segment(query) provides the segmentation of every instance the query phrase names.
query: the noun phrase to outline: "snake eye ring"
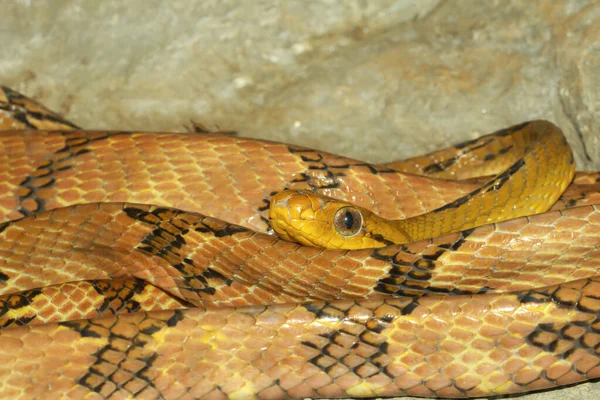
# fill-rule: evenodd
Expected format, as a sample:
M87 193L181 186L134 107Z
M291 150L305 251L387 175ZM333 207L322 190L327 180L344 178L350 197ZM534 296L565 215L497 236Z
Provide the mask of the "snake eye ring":
M335 214L333 219L335 228L338 233L345 237L352 237L358 234L362 228L363 224L363 219L362 215L360 211L354 207L348 206L339 209Z

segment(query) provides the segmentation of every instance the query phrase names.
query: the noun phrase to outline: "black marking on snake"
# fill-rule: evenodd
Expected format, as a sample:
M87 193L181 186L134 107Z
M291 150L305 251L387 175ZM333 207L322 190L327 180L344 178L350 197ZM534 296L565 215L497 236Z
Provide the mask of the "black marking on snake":
M213 233L215 237L222 237L231 236L237 233L241 233L250 231L248 229L238 225L228 224L221 228L216 229L202 225L196 227L195 230L199 232L206 233Z
M409 315L417 308L419 304L418 301L414 300L413 301L403 308L401 310L401 314L404 315Z
M472 198L480 193L485 193L498 190L504 186L516 172L526 165L524 159L520 159L510 167L481 187L476 189L468 194L449 203L433 211L433 213L444 211L448 209L454 209L459 207L468 202Z
M438 260L440 256L444 254L446 251L445 249L441 249L432 254L425 254L421 257L426 260L434 261Z
M305 149L296 149L292 147L288 147L288 151L292 153L300 153L302 161L308 163L307 170L299 175L299 177L291 181L290 184L305 183L309 187L299 187L286 185L285 189L310 189L316 191L323 189L330 189L339 188L340 184L337 178L345 176L343 171L351 168L360 167L366 167L371 174L398 173L393 169L385 167L380 167L362 162L341 161L344 163L336 163L344 158L313 150Z
M162 257L166 254L174 253L176 249L181 249L182 245L186 243L184 237L189 232L189 228L181 228L170 223L170 221L161 214L170 212L171 210L163 208L157 208L150 212L134 208L124 208L125 213L131 218L155 226L154 230L142 240L141 245L139 249L157 256ZM176 211L172 214L176 216L180 213Z
M312 177L307 173L301 173L299 177L292 180L291 183L295 184L298 183L306 183L309 189L314 191L326 189L334 189L339 188L340 185L332 171L331 172L327 167L318 170L325 172L325 176L320 176L317 178ZM284 190L289 188L287 186Z
M0 223L0 233L4 231L10 224L12 222L8 221L6 222L4 222Z
M531 123L531 121L528 121L523 123L506 128L497 131L489 135L492 135L502 137L510 136L516 132L521 130Z
M559 358L566 359L578 349L583 350L597 359L596 366L600 365L600 345L596 343L597 336L600 332L600 309L595 302L586 302L585 298L590 297L597 300L597 295L588 296L583 294L585 287L593 283L598 284L598 280L594 278L586 279L584 285L569 289L569 283L520 292L515 295L521 304L533 303L538 304L550 303L559 308L568 309L574 309L585 314L591 315L593 319L587 318L575 321L570 324L558 323L539 323L535 328L526 338L527 343L550 353ZM562 297L561 292L565 288L571 295L578 292L580 296L576 299ZM581 370L576 372L584 374ZM584 304L589 303L591 307Z
M234 281L211 267L198 267L190 257L182 252L182 248L186 244L185 235L193 230L204 233L211 233L216 237L223 237L250 231L243 227L226 223L215 227L209 223L212 219L205 217L201 220L192 224L182 218L183 211L165 208L155 208L152 212L132 207L128 207L123 210L130 218L141 221L154 227L153 231L141 241L136 250L162 258L179 271L181 276L185 283L186 289L197 293L204 293L213 296L217 291L210 281L217 280L229 287Z
M493 160L499 156L507 153L514 147L513 145L509 145L509 146L502 148L496 153L498 154L491 153L487 154L484 158L484 161L489 161Z
M453 147L458 150L462 150L456 156L443 160L437 162L424 167L423 172L427 174L433 174L445 171L447 169L453 165L464 156L478 149L486 146L490 143L494 141L494 138L489 138L490 134L479 138L466 141L458 144ZM480 141L480 143L472 147L468 147Z
M0 110L3 110L7 112L16 120L24 124L27 128L32 129L37 128L32 124L28 121L27 115L31 115L35 114L24 109L23 105L16 104L15 100L25 99L25 97L18 93L13 91L7 87L1 86L9 102L6 106L0 103ZM40 115L42 114L36 113L34 113Z
M483 137L478 137L478 138L466 140L457 144L453 145L454 148L458 150L460 150L469 146L475 143Z
M302 304L308 311L314 313L317 318L339 319L345 323L338 329L332 329L327 332L313 335L300 343L318 353L309 362L328 374L335 368L353 372L363 379L382 374L394 379L385 368L389 364L388 351L388 344L382 332L389 327L393 320L394 316L386 315L385 319L371 317L365 321L357 319L351 316L351 311L353 307L342 309L336 307L330 303L316 303ZM333 309L335 313L329 312L325 309ZM358 361L358 357L363 359Z
M486 293L490 288L483 287L476 291L461 290L456 288L437 287L429 283L433 276L437 260L446 253L458 250L475 229L471 229L460 232L460 236L455 242L436 245L431 244L420 253L411 252L408 245L402 245L397 247L395 252L391 254L389 248L374 249L370 256L389 263L391 267L387 275L378 281L374 290L381 293L396 296L419 297L428 293L438 293L455 295L481 293Z
M431 174L442 172L457 162L460 158L469 153L486 146L497 139L494 137L505 137L511 135L527 126L531 122L526 122L521 124L506 128L480 137L475 139L465 141L454 146L458 150L466 149L459 154L452 158L432 164L423 168L424 173ZM504 154L512 149L512 145L498 150L498 155ZM484 161L491 161L498 156L494 154L488 154L484 157ZM473 147L477 142L482 142L474 146Z
M505 171L498 175L487 184L483 188L482 192L494 191L498 190L506 184L514 174L518 172L522 168L526 166L525 159L521 158Z
M301 160L305 162L309 162L320 163L323 159L323 155L317 152L315 158L311 158L307 156L301 155Z
M357 163L352 165L354 168L354 166L361 167L359 166L365 167L374 175L376 175L388 173L398 173L398 171L394 169L385 167L377 166L367 163ZM349 168L351 164L347 164L347 168ZM335 166L335 168L340 168L340 166Z
M315 349L319 349L319 347L315 344L309 341L302 341L301 343L307 346Z
M264 212L270 209L270 197L279 192L274 191L270 193L268 197L262 199L261 201L263 205L258 207L257 209L260 215L260 219L265 225L264 231L267 232L272 231L272 228L269 220L266 216L265 218Z
M93 280L89 282L97 293L104 297L102 304L98 307L97 311L99 316L108 311L113 314L124 312L135 312L140 310L141 306L139 302L133 299L135 295L141 293L148 284L141 279L135 278L133 280L124 282L100 280Z
M2 323L1 328L3 328L8 327L12 325L17 326L25 326L27 325L36 318L36 315L31 315L33 316L27 317L25 316L17 318L11 318L6 321Z
M100 338L106 339L108 343L91 355L96 359L85 375L78 379L77 383L93 391L109 397L115 392L119 390L133 396L140 395L148 388L155 388L152 380L153 376L150 371L159 355L149 349L148 344L154 340L151 335L164 329L175 325L183 319L183 312L176 309L168 320L155 319L147 315L139 324L139 330L132 333L119 334L114 331L114 325L108 329L101 325L95 325L93 320L88 320L59 323L85 337ZM116 352L124 356L115 356ZM135 370L130 367L136 365ZM131 388L137 388L133 392Z
M6 96L9 103L12 103L16 101L14 100L27 100L27 98L22 94L18 92L13 90L7 86L1 85L0 88L2 89Z
M0 319L6 316L10 311L29 306L37 296L43 293L38 288L4 296L6 300L0 300ZM24 316L13 318L8 318L0 324L0 328L5 328L12 325L17 326L23 326L28 324L36 318L37 314L30 316Z
M455 158L451 158L446 160L445 160L435 163L429 165L423 168L423 172L426 174L433 174L437 173L442 172L454 164L459 159Z
M50 187L54 185L55 183L55 178L51 178L45 183L37 186L38 190L39 189Z
M2 283L6 283L9 279L10 277L1 271L0 272L0 282Z
M151 335L163 329L163 327L157 324L156 325L150 324L141 329L140 327L140 332L145 334L147 335Z
M101 334L92 329L93 324L92 324L91 320L80 320L78 321L68 321L58 322L58 326L59 325L66 327L79 333L82 337L101 338Z
M38 197L38 191L46 188L53 187L56 181L54 174L72 168L72 164L62 165L59 164L74 160L76 157L92 152L87 147L90 143L103 140L112 135L121 134L124 132L112 133L114 134L106 133L93 137L84 136L88 133L75 131L73 132L64 132L65 140L65 145L60 149L51 154L48 159L38 166L33 174L24 178L18 185L25 194L19 196L19 204L21 204L18 210L24 217L46 209L46 200ZM31 210L25 209L22 205L24 201L29 199L35 203ZM49 178L48 182L41 184L40 180Z
M369 232L368 231L368 236L369 236L374 240L387 246L393 245L395 244L394 242L384 238L381 234L372 234Z
M457 208L468 202L472 197L480 191L480 189L476 189L476 190L452 202L448 203L441 207L433 211L432 213L435 213L443 211L449 209Z
M0 109L8 112L15 119L23 123L27 128L36 129L34 125L29 122L27 115L39 120L47 120L65 125L75 129L80 129L79 127L54 113L50 114L27 110L24 103L30 101L40 107L40 104L13 90L5 86L1 86L2 91L4 92L8 102L5 106L0 102Z
M461 157L473 151L484 147L488 145L494 141L495 139L489 136L491 136L492 135L487 135L488 137L485 136L475 139L474 143L481 141L481 143L471 147L466 151L463 152L458 156Z
M327 170L328 167L325 165L317 166L319 165L311 165L307 168L310 170Z
M467 238L472 234L475 229L476 228L472 228L472 229L465 230L460 232L462 234L461 235L460 239L453 243L448 249L451 250L457 250L465 243Z
M498 154L502 155L507 153L515 147L513 145L509 145L509 146L502 148L498 151Z
M294 154L297 153L314 153L315 151L314 149L310 149L301 147L296 147L288 146L288 150L289 152Z

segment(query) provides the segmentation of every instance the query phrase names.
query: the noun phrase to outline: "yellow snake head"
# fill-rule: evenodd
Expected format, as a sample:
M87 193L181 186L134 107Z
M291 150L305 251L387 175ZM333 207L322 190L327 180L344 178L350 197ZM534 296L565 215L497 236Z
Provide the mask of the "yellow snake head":
M289 190L278 193L271 198L269 216L270 223L273 229L280 238L308 246L321 247L333 249L359 249L381 247L395 243L388 239L393 236L388 221L365 209L351 203L310 192Z

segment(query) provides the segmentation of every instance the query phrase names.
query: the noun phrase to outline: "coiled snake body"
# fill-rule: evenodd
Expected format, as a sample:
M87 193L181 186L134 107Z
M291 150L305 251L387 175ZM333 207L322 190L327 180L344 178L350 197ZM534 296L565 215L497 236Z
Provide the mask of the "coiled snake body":
M355 203L389 219L406 218L445 206L481 190L476 182L440 180L434 177L467 179L464 170L496 175L502 158L515 157L504 140L516 132L559 129L544 121L528 123L412 161L376 166L313 150L219 134L187 134L84 131L10 89L2 88L0 102L0 179L0 295L0 396L11 398L114 398L219 399L390 396L470 397L538 390L600 377L600 277L600 215L597 174L579 173L551 211L478 227L412 243L360 250L328 250L286 242L266 233L269 198L282 189L308 190ZM510 184L507 178L485 190L493 193ZM543 179L530 167L522 179ZM573 171L573 161L568 152L562 166ZM476 167L458 168L456 160L468 160ZM546 163L562 156L548 149ZM395 168L433 176L399 173Z

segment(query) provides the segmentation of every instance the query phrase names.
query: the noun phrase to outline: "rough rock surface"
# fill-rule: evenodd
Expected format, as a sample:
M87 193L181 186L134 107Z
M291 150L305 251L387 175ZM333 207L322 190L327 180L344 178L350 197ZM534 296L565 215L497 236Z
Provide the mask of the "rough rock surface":
M0 83L34 97L83 127L112 129L179 130L192 118L210 127L238 130L245 136L267 138L319 148L372 162L405 158L530 119L547 119L562 127L574 149L579 169L600 169L600 0L494 1L387 0L307 1L248 2L241 0L192 2L181 0L166 2L157 0L53 1L9 0L2 3ZM523 397L529 399L595 399L600 397L600 384L587 384Z

